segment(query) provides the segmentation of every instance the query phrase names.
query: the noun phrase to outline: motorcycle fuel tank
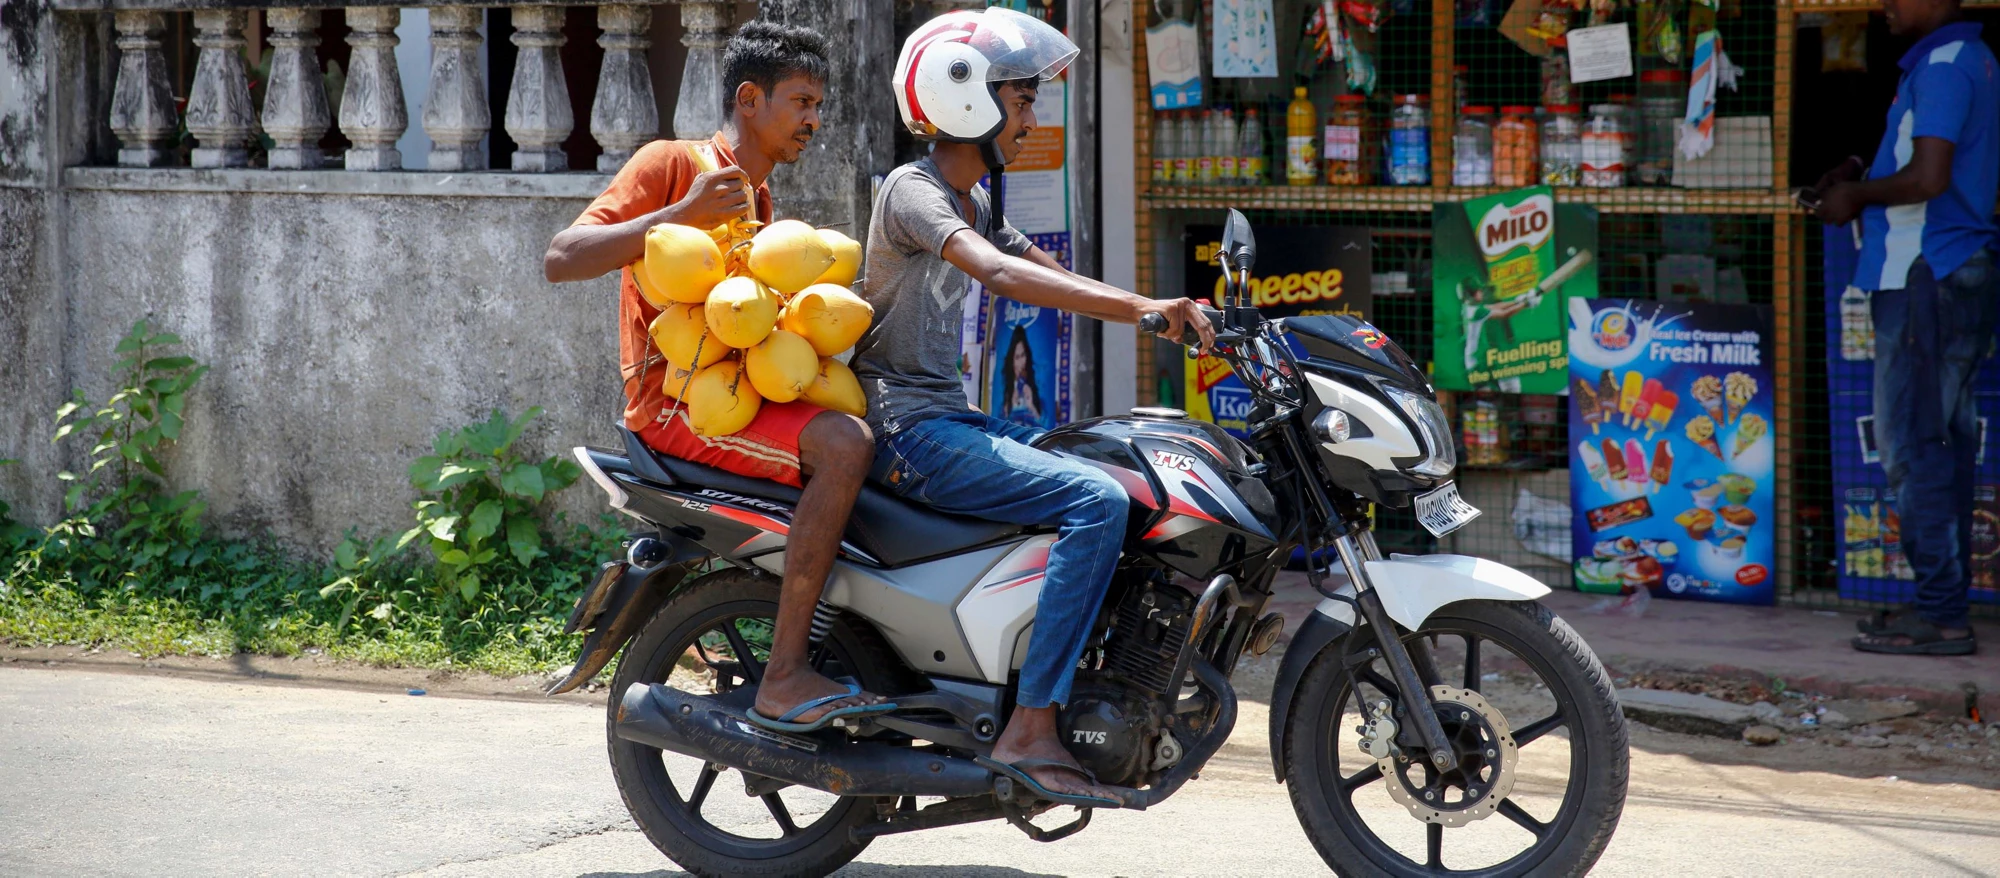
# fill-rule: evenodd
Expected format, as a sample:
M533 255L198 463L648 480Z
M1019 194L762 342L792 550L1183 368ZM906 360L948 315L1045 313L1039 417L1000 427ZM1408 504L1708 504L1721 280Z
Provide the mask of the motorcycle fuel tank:
M1248 472L1254 461L1249 447L1212 424L1187 418L1185 413L1169 409L1139 409L1130 417L1105 417L1075 423L1053 430L1035 442L1038 448L1077 457L1107 472L1124 487L1134 503L1129 523L1138 551L1152 555L1185 575L1206 579L1248 557L1270 551L1279 531L1277 506L1265 484Z

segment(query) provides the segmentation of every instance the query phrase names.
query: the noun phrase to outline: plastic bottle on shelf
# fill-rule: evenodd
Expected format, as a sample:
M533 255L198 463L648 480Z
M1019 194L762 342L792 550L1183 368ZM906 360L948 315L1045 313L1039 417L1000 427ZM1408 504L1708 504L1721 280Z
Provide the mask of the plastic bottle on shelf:
M1218 114L1212 109L1202 111L1196 125L1196 141L1197 147L1193 154L1195 158L1195 184L1204 186L1213 185L1216 181L1216 170L1215 153L1213 149L1216 124L1219 118Z
M1210 151L1216 156L1216 185L1237 186L1239 177L1239 159L1236 149L1238 140L1237 125L1232 107L1221 107L1219 111Z
M1430 115L1427 95L1405 94L1395 97L1395 105L1391 111L1390 152L1390 183L1401 186L1417 186L1430 185Z
M1193 110L1185 110L1182 114L1176 138L1177 145L1174 162L1175 174L1175 182L1180 185L1193 185L1196 177L1196 160L1201 151L1201 142L1198 118Z
M1154 113L1151 143L1151 182L1156 185L1163 185L1172 182L1172 164L1175 128L1174 114L1166 112Z
M1263 185L1267 182L1266 173L1267 167L1264 134L1258 111L1254 106L1245 109L1245 114L1239 129L1236 150L1238 157L1238 182L1242 185L1254 186Z
M1319 179L1316 142L1317 114L1304 86L1294 88L1294 97L1287 109L1287 163L1286 168L1287 184L1297 186L1311 185Z
M1470 187L1491 186L1494 181L1494 140L1491 108L1484 106L1467 106L1460 117L1453 139L1453 185Z
M1596 188L1614 188L1624 186L1626 172L1625 137L1620 108L1613 104L1595 104L1590 107L1591 117L1581 133L1581 185Z
M1539 157L1539 131L1530 107L1515 105L1503 107L1501 119L1494 129L1494 181L1496 185L1513 188L1529 186L1538 183Z
M1573 187L1578 185L1582 159L1581 124L1578 118L1578 108L1574 105L1563 104L1545 107L1546 117L1542 131L1541 158L1541 175L1543 184L1559 187Z
M1326 182L1333 185L1366 185L1371 181L1371 169L1364 158L1364 146L1366 135L1366 109L1364 95L1345 94L1335 97L1333 112L1328 116L1324 132L1324 156L1326 168Z

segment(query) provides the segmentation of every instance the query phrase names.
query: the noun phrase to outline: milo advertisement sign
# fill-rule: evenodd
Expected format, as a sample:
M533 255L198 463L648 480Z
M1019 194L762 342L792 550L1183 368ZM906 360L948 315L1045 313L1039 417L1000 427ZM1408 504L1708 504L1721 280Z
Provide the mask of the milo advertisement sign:
M1434 382L1440 389L1552 394L1565 392L1567 366L1563 298L1596 295L1594 208L1556 204L1550 188L1539 186L1434 208L1433 283L1435 325Z
M1348 315L1367 322L1372 316L1371 238L1365 227L1279 226L1257 229L1258 257L1247 289L1247 301L1268 318L1328 314ZM1246 437L1251 404L1250 392L1234 375L1228 363L1212 356L1189 362L1185 374L1186 408L1192 416L1213 422L1233 434ZM1187 227L1185 272L1188 296L1222 306L1223 276L1214 258L1220 250L1221 226L1193 226Z

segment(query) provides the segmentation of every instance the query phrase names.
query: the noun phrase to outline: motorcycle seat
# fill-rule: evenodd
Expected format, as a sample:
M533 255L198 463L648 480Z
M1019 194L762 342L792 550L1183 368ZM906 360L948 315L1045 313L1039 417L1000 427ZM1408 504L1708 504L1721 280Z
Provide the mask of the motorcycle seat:
M843 535L847 542L872 556L885 567L897 567L955 553L1008 538L1024 531L1019 525L945 513L901 499L872 482L864 481ZM796 507L801 490L781 483L743 476L657 452L621 425L627 453L639 475L653 481L710 488Z

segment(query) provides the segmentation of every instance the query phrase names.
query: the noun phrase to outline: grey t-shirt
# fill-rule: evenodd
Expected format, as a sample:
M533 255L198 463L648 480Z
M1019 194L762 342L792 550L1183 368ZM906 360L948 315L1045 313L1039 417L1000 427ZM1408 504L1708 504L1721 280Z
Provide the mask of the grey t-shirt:
M972 190L976 225L968 225L960 213L957 197L929 157L894 169L881 185L866 246L866 275L862 296L874 309L873 325L856 346L851 365L868 399L867 422L879 438L925 418L970 410L960 379L962 305L972 279L941 256L943 246L954 233L969 228L983 235L991 224L989 195L982 186ZM984 235L1007 255L1020 256L1032 249L1031 241L1003 221L998 232Z

